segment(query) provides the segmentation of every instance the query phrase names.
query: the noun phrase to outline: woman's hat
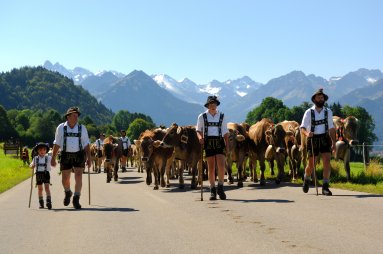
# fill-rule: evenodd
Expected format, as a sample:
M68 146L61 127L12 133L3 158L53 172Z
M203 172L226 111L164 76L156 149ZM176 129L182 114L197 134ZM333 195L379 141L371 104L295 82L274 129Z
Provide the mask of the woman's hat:
M70 107L67 111L65 115L65 117L66 117L71 114L73 113L77 113L79 117L81 114L78 107Z
M38 151L39 148L41 147L45 147L47 152L49 151L49 144L41 142L40 142L38 143L37 143L35 147L34 146L33 150Z
M217 98L217 96L208 96L207 101L204 106L207 108L209 107L207 106L211 103L215 103L214 102L218 105L216 106L220 105L220 102Z
M324 100L327 101L328 99L328 97L325 93L324 95L323 88L321 88L313 94L311 98L312 102L314 102L314 99L316 95L322 95L324 96Z

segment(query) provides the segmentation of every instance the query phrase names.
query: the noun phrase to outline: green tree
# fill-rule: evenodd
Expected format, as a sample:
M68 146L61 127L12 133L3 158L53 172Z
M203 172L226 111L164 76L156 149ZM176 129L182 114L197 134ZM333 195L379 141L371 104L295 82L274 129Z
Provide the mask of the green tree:
M5 141L11 138L12 137L18 137L18 134L12 125L8 118L7 113L3 106L1 104L0 107L0 139L1 141Z
M334 103L328 107L332 110L334 116L338 116L342 118L346 117L345 116L343 110L342 112L342 107L338 101L338 103Z
M138 139L139 136L143 131L154 128L155 126L154 124L143 119L137 118L129 125L129 127L127 131L127 135L131 140Z
M248 123L251 125L259 121L263 118L269 118L275 122L275 123L280 122L286 119L289 115L289 109L285 106L281 100L271 97L266 97L261 103L258 107L255 108L247 114L246 121Z

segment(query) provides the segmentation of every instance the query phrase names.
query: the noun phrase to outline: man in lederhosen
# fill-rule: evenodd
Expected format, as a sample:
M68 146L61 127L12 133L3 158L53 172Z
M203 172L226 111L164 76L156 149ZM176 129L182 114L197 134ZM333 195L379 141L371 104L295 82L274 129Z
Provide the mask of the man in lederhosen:
M320 152L323 162L323 179L322 194L331 197L332 193L329 189L329 179L331 170L330 166L331 152L335 152L335 145L336 141L335 136L335 129L332 118L334 113L328 108L324 107L324 103L328 100L328 96L324 94L323 89L319 89L312 97L311 99L314 104L311 108L305 111L302 122L300 126L302 134L307 137L307 146L308 162L306 167L303 188L303 192L307 193L309 189L309 183L310 185L312 171L314 167L314 161L312 156L314 155L316 160ZM313 146L314 151L311 150Z
M227 143L228 145L228 132L227 125L224 119L224 114L218 111L217 107L220 103L216 96L209 96L204 106L209 109L198 116L197 127L197 134L200 144L204 146L205 154L208 165L208 175L211 193L210 200L216 200L216 195L218 194L221 200L226 200L226 195L223 188L225 167L225 151L228 151ZM218 172L218 185L216 189L215 185L215 171L216 165Z
M67 111L65 115L67 121L59 125L56 130L52 156L51 165L56 167L56 156L59 149L61 148L60 170L62 175L62 183L65 191L64 206L68 206L72 195L73 194L70 187L70 182L71 172L73 169L75 176L75 190L72 203L75 209L81 209L81 206L79 202L82 186L82 175L85 168L85 161L89 169L91 165L91 160L88 133L86 127L83 125L78 124L78 118L80 115L80 110L76 107L70 107Z
M123 148L123 152L121 158L121 162L122 172L127 172L126 168L128 163L127 161L129 156L129 150L131 146L131 144L130 139L126 136L126 132L125 130L121 130L121 135L120 139L122 142Z

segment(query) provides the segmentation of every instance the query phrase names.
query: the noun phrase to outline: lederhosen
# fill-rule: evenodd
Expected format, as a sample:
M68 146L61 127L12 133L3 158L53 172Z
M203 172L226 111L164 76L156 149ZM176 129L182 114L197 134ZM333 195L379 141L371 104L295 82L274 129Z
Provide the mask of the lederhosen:
M48 170L47 169L48 157L46 154L44 163L40 163L39 160L39 156L36 156L35 159L36 177L36 185L41 185L44 183L50 184L50 174ZM38 171L39 167L44 167L44 171Z
M66 170L71 169L74 167L84 168L85 166L85 153L82 146L81 139L82 125L78 125L78 132L76 133L68 133L67 130L67 126L64 126L64 133L63 148L61 153L60 170ZM66 147L67 137L77 137L79 142L79 151L77 152L66 152Z
M311 109L311 132L315 133L314 132L315 128L315 126L323 124L325 125L325 133L321 134L315 134L312 138L308 138L308 143L307 150L308 156L312 156L312 152L311 141L311 139L313 143L314 155L317 156L321 153L331 153L331 143L332 145L331 139L329 135L328 128L328 112L327 108L325 108L324 115L324 119L319 120L315 120L315 114L314 109Z
M215 156L213 155L220 154L224 154L225 147L225 143L223 138L222 135L222 124L224 115L225 114L221 113L220 114L219 122L208 122L206 113L203 114L204 126L204 145L205 153L206 157ZM208 136L208 128L211 127L218 127L218 136Z
M126 144L127 146L127 148L125 149L123 149L123 156L127 157L129 154L128 140L127 138L125 142L121 136L120 139L122 141L122 145Z
M98 142L97 151L96 157L98 158L102 158L102 155L101 142L100 139L96 140L97 144Z

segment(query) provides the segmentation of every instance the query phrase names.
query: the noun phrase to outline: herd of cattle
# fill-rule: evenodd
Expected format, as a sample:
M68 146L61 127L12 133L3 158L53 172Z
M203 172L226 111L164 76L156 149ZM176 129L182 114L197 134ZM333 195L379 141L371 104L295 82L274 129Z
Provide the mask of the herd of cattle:
M307 137L301 134L299 124L295 121L285 121L275 124L269 119L265 118L251 126L245 123L228 123L229 137L229 151L226 155L226 162L227 180L229 184L233 184L234 180L232 172L232 165L236 162L237 172L237 187L243 187L243 181L247 180L246 165L249 165L251 181L258 182L256 166L258 160L260 168L260 185L265 185L265 160L270 164L271 175L274 175L274 163L276 163L278 170L275 180L276 184L280 183L284 176L285 163L289 165L289 174L293 180L297 178L301 164L305 167L307 159ZM198 140L195 126L180 126L173 124L168 129L159 128L144 131L131 147L127 157L133 167L133 161L139 172L146 171L146 184L151 185L154 179L154 189L170 186L169 178L179 178L179 188L185 188L183 175L184 169L192 174L191 188L195 189L202 179L206 179L206 164L203 157L203 150ZM338 133L342 133L337 141L335 159L343 159L348 180L350 180L350 148L358 143L357 138L358 120L351 116L344 119L334 116L333 120ZM117 182L120 161L122 154L122 142L117 138L110 136L105 139L101 157L97 155L97 149L95 145L91 144L91 153L94 171L100 172L100 165L97 161L104 160L104 170L107 174L107 182L111 182L112 176Z

